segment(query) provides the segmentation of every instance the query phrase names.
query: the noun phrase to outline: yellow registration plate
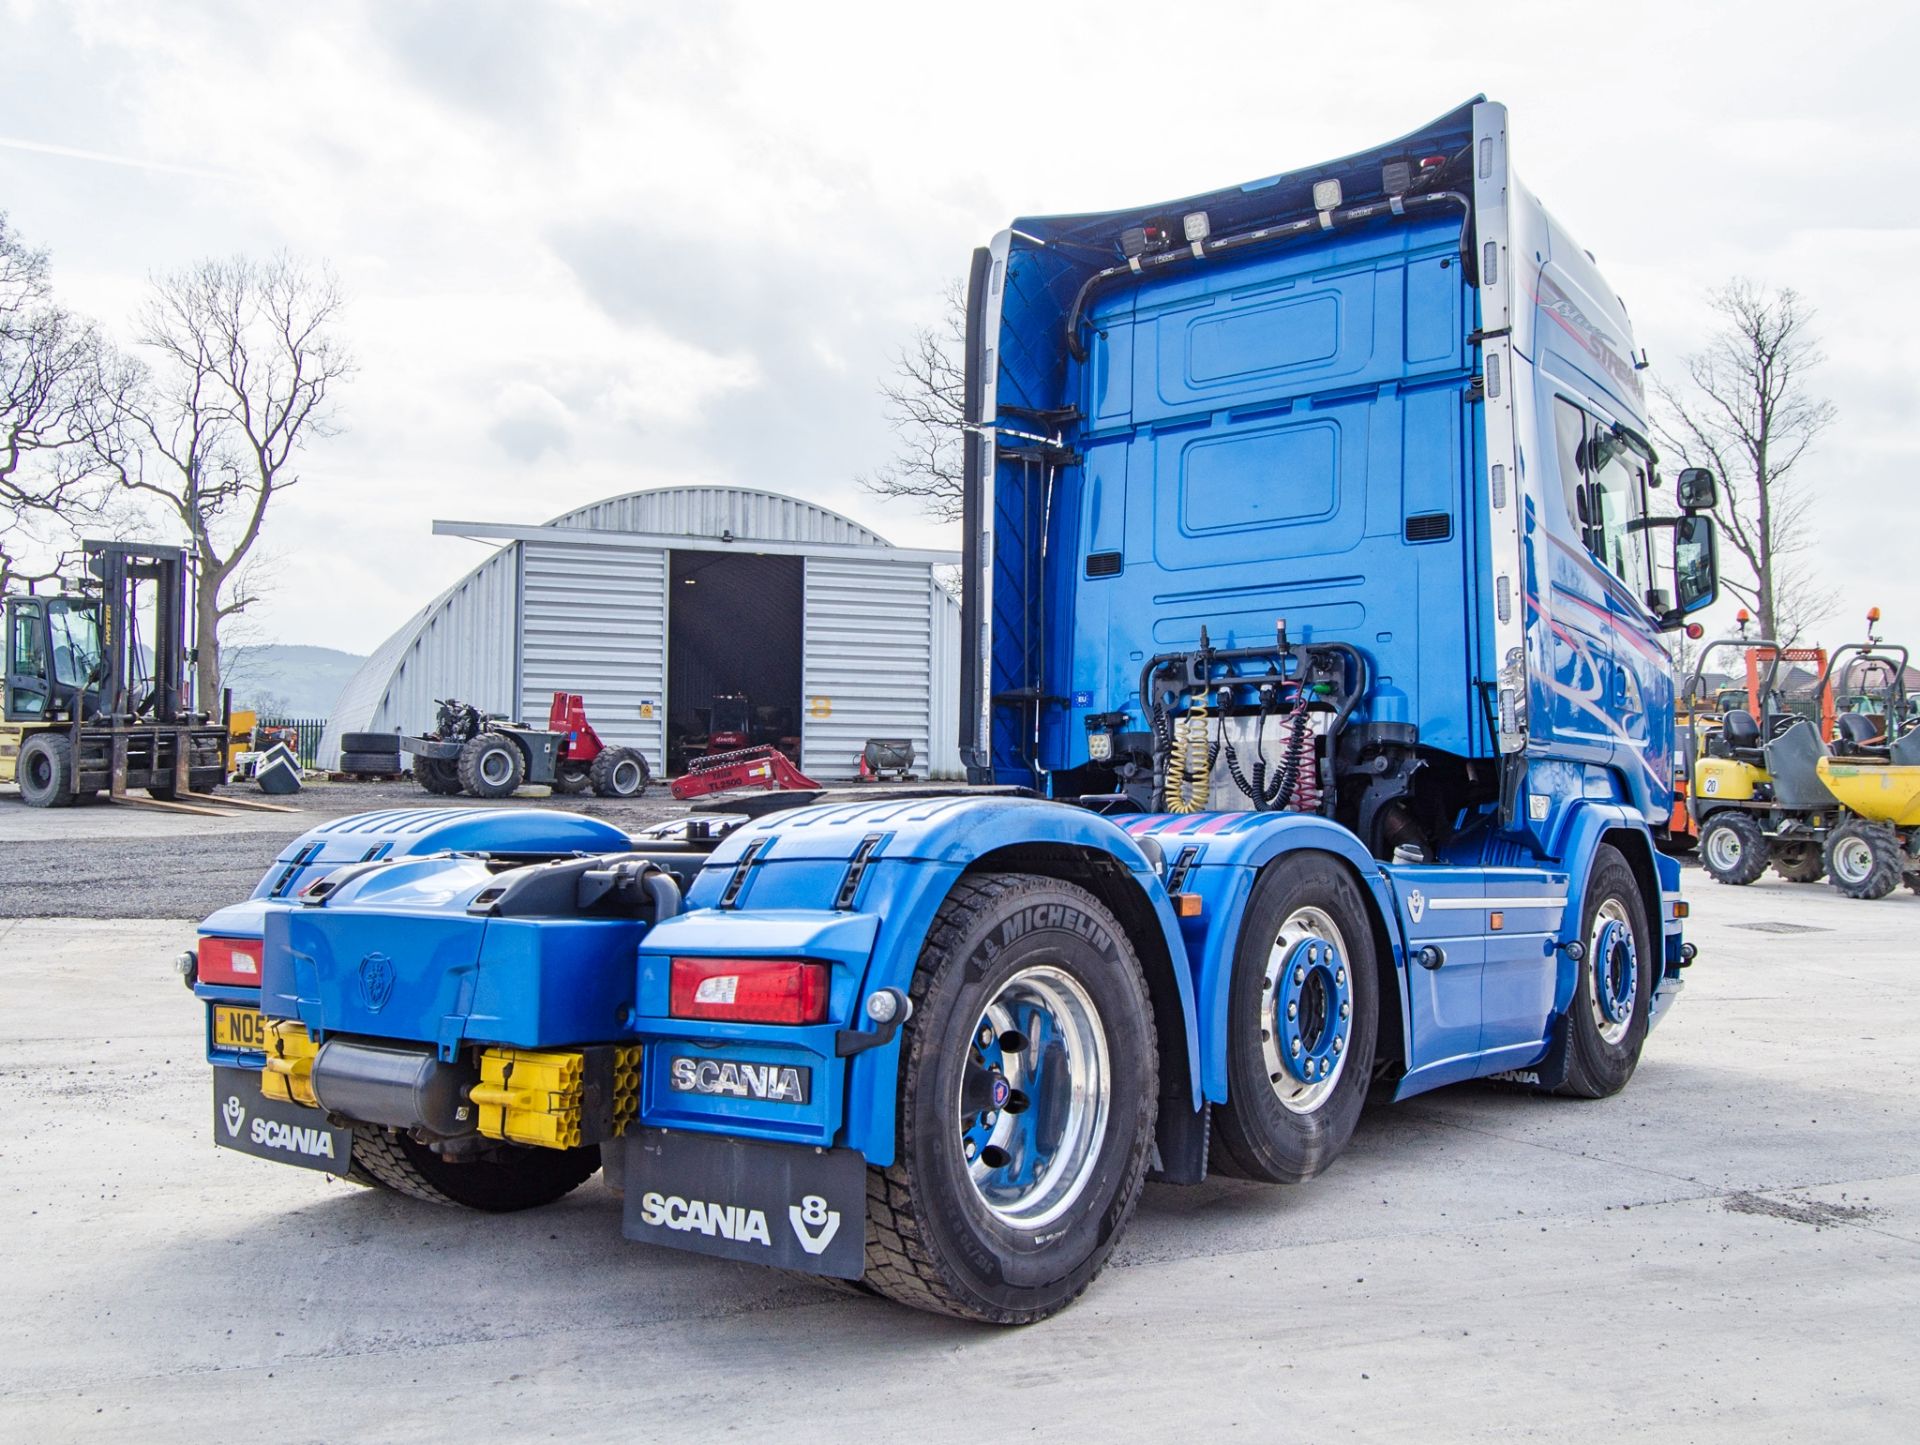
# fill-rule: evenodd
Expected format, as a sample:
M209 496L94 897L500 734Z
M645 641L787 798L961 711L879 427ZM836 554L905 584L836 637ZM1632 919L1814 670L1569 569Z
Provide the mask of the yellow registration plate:
M257 1008L215 1004L213 1008L213 1045L217 1048L264 1052L267 1044L265 1019Z

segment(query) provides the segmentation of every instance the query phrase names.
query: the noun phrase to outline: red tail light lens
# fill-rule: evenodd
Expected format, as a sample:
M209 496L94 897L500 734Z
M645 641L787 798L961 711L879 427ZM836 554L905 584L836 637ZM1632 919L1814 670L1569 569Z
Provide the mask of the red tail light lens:
M198 980L203 983L259 987L261 983L262 940L256 939L210 937L201 938L198 951Z
M674 958L671 967L671 1013L678 1018L785 1024L810 1024L825 1020L830 972L825 963L802 960L727 958Z

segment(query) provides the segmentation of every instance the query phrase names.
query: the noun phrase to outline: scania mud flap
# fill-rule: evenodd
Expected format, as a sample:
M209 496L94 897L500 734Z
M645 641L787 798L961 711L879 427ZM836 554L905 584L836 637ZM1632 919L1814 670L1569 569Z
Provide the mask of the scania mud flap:
M625 1140L626 1180L623 1232L629 1239L802 1272L854 1279L863 1274L866 1166L861 1154L845 1149L828 1150L679 1131L644 1129L629 1132Z
M267 1098L261 1089L259 1071L239 1068L214 1067L213 1136L218 1145L263 1158L343 1175L350 1164L352 1131L331 1126L323 1111Z

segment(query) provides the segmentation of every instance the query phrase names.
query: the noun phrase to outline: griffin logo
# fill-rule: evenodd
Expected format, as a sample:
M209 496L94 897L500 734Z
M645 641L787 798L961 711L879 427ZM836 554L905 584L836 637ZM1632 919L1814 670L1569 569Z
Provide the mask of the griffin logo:
M382 1010L391 998L396 979L394 965L386 955L376 952L368 955L361 961L358 972L359 990L367 1011L376 1013Z

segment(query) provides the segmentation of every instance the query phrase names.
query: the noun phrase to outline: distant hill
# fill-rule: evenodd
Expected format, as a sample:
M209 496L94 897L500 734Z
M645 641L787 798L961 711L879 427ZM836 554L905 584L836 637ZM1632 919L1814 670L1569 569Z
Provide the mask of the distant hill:
M366 659L362 656L320 646L274 644L233 648L228 659L225 683L233 689L235 708L253 708L265 714L303 719L328 717L341 690Z

